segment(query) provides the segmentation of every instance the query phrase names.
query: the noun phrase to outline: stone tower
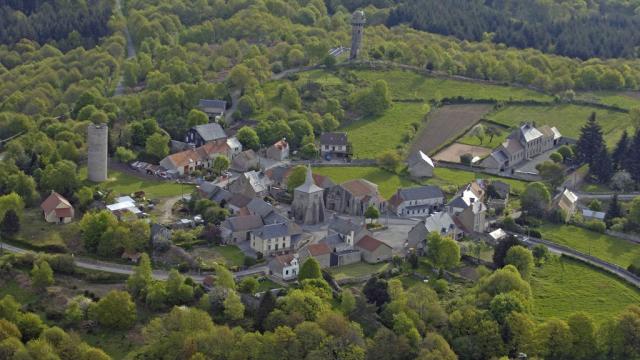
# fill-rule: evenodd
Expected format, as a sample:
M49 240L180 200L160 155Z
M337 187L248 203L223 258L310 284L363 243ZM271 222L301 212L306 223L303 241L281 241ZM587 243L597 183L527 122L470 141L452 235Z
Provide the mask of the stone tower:
M317 186L314 182L310 166L308 166L305 182L294 190L294 197L292 205L292 213L295 221L307 225L313 225L325 222L325 207L323 193L323 189Z
M107 180L107 165L108 133L108 128L107 124L89 124L87 131L88 161L88 180L95 182L101 182Z
M352 15L352 21L351 19L352 29L352 37L351 50L349 60L354 60L357 58L362 42L364 27L366 20L364 12L361 10L356 10Z

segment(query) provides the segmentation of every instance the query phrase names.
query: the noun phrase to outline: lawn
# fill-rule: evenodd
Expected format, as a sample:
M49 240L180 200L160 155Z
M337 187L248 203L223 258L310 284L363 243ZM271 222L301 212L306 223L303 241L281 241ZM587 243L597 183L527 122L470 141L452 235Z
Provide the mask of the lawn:
M333 73L328 71L320 70L310 70L312 71L302 72L298 74L301 81L312 81L320 84L326 86L339 86L344 84L344 80L337 76Z
M385 270L389 265L389 263L368 264L368 263L362 262L338 267L331 268L330 272L336 280L348 279L349 278L356 278L367 275L379 273Z
M21 220L21 224L17 239L26 243L36 249L51 248L56 248L60 250L67 248L68 243L73 243L78 237L78 229L76 223L64 224L53 224L45 222L41 210L39 208L29 208L24 210Z
M191 193L193 185L182 185L170 180L153 180L136 176L129 173L122 172L117 170L109 170L108 180L102 184L105 188L110 189L122 195L129 195L139 190L143 190L148 198L168 197ZM85 180L87 172L86 167L80 168L80 178Z
M245 254L235 245L226 245L224 246L215 246L211 248L222 257L225 261L228 266L242 266L244 263Z
M315 173L327 176L332 179L335 183L341 183L353 179L363 178L377 184L382 197L389 198L395 193L398 188L405 187L418 186L419 184L409 179L376 167L316 167L313 171ZM521 193L527 185L526 182L517 180L501 178L485 174L453 169L437 167L434 171L434 177L423 182L425 183L443 187L449 185L462 186L478 178L489 179L498 179L510 184L515 192Z
M485 129L489 127L500 128L500 134L492 137L492 140L490 136L484 136L482 143L479 138L470 134L471 130L466 134L462 137L457 140L456 142L469 145L485 147L488 148L493 149L499 146L507 137L510 133L509 129L501 128L498 126L490 124L486 122L481 122Z
M570 247L584 253L589 254L605 261L619 265L625 268L635 260L640 258L640 245L624 240L573 226L547 225L543 225L539 229L544 239Z
M256 293L258 293L266 291L273 289L279 289L283 287L283 286L269 279L269 278L264 277L259 280L259 285L257 291L256 289Z
M523 88L494 85L429 77L409 71L395 70L390 71L357 70L353 72L360 78L372 83L378 80L385 80L389 85L393 99L410 99L421 98L425 100L459 97L463 97L471 99L508 100L525 100L552 101L552 97L546 94Z
M488 118L509 127L516 127L526 121L532 121L539 125L545 125L556 126L563 135L570 138L577 139L580 133L580 129L584 126L590 114L595 111L600 124L602 127L605 140L609 147L613 147L618 140L623 130L626 129L633 133L632 128L632 124L628 114L613 111L609 111L586 106L581 106L565 104L566 105L544 106L507 106L500 110L486 116Z
M584 92L576 94L576 99L600 103L608 105L617 106L622 108L629 109L640 107L640 94L636 92L627 92L605 91L596 91L592 92Z
M533 294L533 313L538 320L554 317L565 319L574 312L583 311L588 313L598 322L610 319L629 305L640 303L640 291L632 286L605 272L572 259L564 258L555 258L534 271L531 283Z
M394 103L383 115L371 118L367 118L353 122L346 126L341 128L342 131L346 131L352 144L355 158L366 159L374 159L383 151L396 148L404 143L403 137L410 129L414 123L421 124L424 119L429 107L421 103Z

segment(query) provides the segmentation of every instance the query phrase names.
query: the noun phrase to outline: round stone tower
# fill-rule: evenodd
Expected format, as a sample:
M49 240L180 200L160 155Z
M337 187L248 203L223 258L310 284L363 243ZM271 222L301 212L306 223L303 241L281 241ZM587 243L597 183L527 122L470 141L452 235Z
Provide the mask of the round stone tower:
M108 132L108 124L89 124L87 131L88 159L88 180L95 182L101 182L107 180L107 168Z
M349 60L354 60L357 58L362 42L364 27L366 20L364 12L361 10L356 10L352 15L352 21L351 19L352 29L352 39L350 55Z

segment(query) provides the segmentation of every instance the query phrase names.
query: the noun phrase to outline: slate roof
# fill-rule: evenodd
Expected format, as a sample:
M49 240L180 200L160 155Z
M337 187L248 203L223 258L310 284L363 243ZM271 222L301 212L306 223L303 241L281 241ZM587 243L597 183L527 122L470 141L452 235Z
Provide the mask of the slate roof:
M497 180L496 181L492 181L490 186L492 187L500 199L505 199L507 198L510 191L510 185L507 183Z
M355 245L370 252L372 252L376 250L381 246L386 246L390 248L390 246L383 242L368 235L366 235Z
M345 147L348 143L348 141L347 134L344 132L328 132L326 133L322 133L320 137L320 143L323 145L345 145Z
M426 163L431 167L435 167L434 163L430 157L420 150L418 152L411 155L408 160L408 164L411 168L412 167L419 163Z
M371 182L364 179L355 179L344 182L340 185L349 192L355 197L365 197L363 196L379 197L378 189L377 185Z
M152 238L161 233L166 231L170 231L164 226L156 223L152 223L150 229L150 233Z
M527 123L520 127L520 133L523 140L528 143L538 138L543 136L543 134L531 124Z
M604 212L594 211L593 211L589 209L584 209L583 208L582 213L585 218L592 218L601 220L605 220L604 219L606 215Z
M217 111L224 112L226 108L226 101L222 100L208 99L200 99L199 102L199 106L203 111L207 112L207 110L213 110Z
M347 219L341 218L336 216L332 218L329 224L328 228L334 231L339 234L348 235L352 231L356 234L361 228L362 230L363 225L358 223L353 222L351 219Z
M259 229L254 231L254 235L259 237L263 239L270 239L280 237L284 237L289 235L289 226L285 223L279 223L275 224L271 224L265 225Z
M321 192L324 190L315 184L310 166L308 166L305 178L305 182L301 185L295 188L295 192L310 193Z
M513 155L520 151L524 149L522 145L519 140L511 137L508 137L501 145L504 152L509 156Z
M275 210L272 205L261 199L257 198L253 198L246 206L249 211L253 214L265 217Z
M429 216L424 220L425 226L428 232L445 233L456 227L455 223L452 217L448 213L443 211L434 213Z
M427 186L414 187L401 189L398 190L397 193L403 201L415 200L428 199L444 197L444 194L440 188L436 186L427 185Z
M209 123L208 124L198 125L191 128L196 131L202 138L205 142L212 141L220 139L226 139L227 135L219 123Z
M268 185L266 181L264 181L269 179L262 174L261 174L256 171L251 171L243 173L244 175L255 192L258 193L266 191L268 189Z
M228 199L227 203L236 207L241 208L245 207L251 200L251 198L239 193L237 194L232 194L232 196Z
M222 224L222 226L233 231L245 231L259 229L264 225L261 217L256 215L247 215L245 216L238 216L227 218Z

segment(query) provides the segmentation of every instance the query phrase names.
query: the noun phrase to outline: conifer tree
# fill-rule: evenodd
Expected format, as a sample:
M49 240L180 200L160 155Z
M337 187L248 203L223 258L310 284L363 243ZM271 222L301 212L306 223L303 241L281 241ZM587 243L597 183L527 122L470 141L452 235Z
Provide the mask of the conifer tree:
M635 134L626 157L626 169L636 183L640 182L640 128Z
M605 146L603 146L598 154L593 158L594 166L590 166L590 172L596 179L598 183L605 184L609 182L613 174L613 166L611 158Z
M629 140L628 133L625 129L619 140L611 156L612 161L614 170L620 170L625 168L626 161L625 159L629 150Z
M607 210L605 217L605 221L609 224L611 220L615 218L621 217L623 216L621 207L618 200L618 195L614 194Z
M601 151L601 149L605 146L604 143L601 126L597 123L595 111L590 116L586 124L582 127L580 136L577 143L577 157L579 162L591 165L594 164L594 159Z
M255 318L255 324L256 328L260 331L264 331L264 322L267 318L270 313L275 309L276 305L276 300L274 296L271 291L265 291L261 298L260 302Z

